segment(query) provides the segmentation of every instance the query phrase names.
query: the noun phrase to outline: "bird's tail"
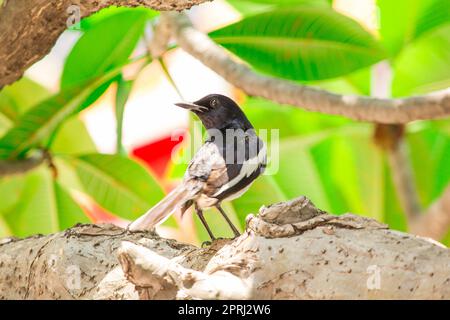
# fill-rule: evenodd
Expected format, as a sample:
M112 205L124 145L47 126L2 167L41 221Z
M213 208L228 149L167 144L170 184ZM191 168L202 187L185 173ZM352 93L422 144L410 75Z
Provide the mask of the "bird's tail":
M152 229L157 225L163 223L164 221L187 201L192 197L191 192L182 185L184 184L180 184L179 186L172 191L164 198L157 204L143 215L129 225L128 229L132 231L144 230L148 230Z

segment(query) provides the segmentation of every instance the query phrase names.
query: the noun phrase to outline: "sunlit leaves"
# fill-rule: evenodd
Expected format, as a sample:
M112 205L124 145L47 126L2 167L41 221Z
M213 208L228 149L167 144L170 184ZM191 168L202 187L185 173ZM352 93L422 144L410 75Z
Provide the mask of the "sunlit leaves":
M332 1L326 0L226 0L230 5L241 14L245 16L260 13L266 11L272 10L277 7L281 7L286 6L286 7L299 6L330 6Z
M76 26L79 30L80 28L85 32L97 27L99 25L104 23L105 19L123 12L127 12L134 11L132 12L140 11L146 14L150 18L157 16L160 12L151 10L145 7L130 8L126 7L121 7L111 6L93 14L92 15L81 20L81 24Z
M109 70L121 65L126 62L136 46L137 42L143 34L144 27L148 17L147 13L143 11L126 10L105 18L102 22L98 24L83 35L72 50L66 61L61 81L61 86L63 89L77 85L96 77Z
M20 118L16 126L6 133L0 141L0 158L15 158L23 156L25 152L31 148L36 146L47 137L65 120L72 115L87 98L91 93L93 88L117 75L120 70L113 70L90 83L61 91L60 93L40 103L31 109Z
M289 9L279 9L248 17L236 23L210 33L212 39L255 67L262 71L279 77L296 80L317 80L336 77L370 65L382 59L385 55L376 40L355 21L330 9L319 7L300 7Z
M77 157L69 157L65 158L66 162L74 167L83 187L85 192L98 202L97 203L109 211L121 217L128 219L135 219L146 211L160 200L161 200L164 194L161 188L156 181L147 170L137 163L124 156L114 155L91 154Z
M7 207L1 206L2 223L6 224L11 233L18 236L27 236L38 233L52 233L70 227L79 222L89 222L89 220L81 209L74 201L67 190L62 187L59 183L52 178L50 171L43 167L28 174L24 177L12 177L7 179L0 187L1 188L7 184L9 196L11 201Z
M98 23L94 23L82 36L71 51L66 61L61 80L61 87L63 90L83 83L101 75L124 64L129 58L143 34L146 23L150 17L154 16L151 11L144 9L136 10L124 9L117 9L103 16ZM95 102L107 89L114 79L108 79L94 88L89 96L81 103L82 107L86 107Z
M424 94L433 91L450 87L450 23L431 32L412 43L403 50L396 59L394 67L393 96L406 96L416 94Z
M401 51L403 47L441 25L450 23L450 6L448 0L377 0L380 11L380 27L381 41L389 52L394 56Z
M0 112L10 120L13 122L17 121L22 114L38 103L49 97L51 94L43 86L28 78L25 77L0 91Z

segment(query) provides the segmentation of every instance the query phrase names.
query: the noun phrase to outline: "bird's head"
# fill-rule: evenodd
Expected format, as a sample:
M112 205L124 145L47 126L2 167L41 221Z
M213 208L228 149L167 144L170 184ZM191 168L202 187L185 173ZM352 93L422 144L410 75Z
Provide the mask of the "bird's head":
M226 128L231 126L245 130L253 128L245 115L238 105L231 99L223 95L217 94L210 94L197 101L190 103L176 103L175 105L189 110L195 113L199 117L206 129L219 129Z

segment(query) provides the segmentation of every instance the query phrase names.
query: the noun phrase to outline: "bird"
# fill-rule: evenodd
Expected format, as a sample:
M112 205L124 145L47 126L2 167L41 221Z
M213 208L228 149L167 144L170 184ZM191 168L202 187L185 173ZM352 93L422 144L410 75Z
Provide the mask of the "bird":
M216 207L237 238L240 234L221 206L222 201L236 199L246 192L254 181L264 172L267 162L266 148L264 142L257 135L254 128L238 104L229 97L218 94L210 94L192 103L187 102L175 103L176 106L189 110L199 117L207 133L207 138L189 163L181 183L152 208L128 226L128 230L132 231L153 230L155 226L165 221L170 215L179 210L182 216L189 207L194 206L196 213L212 241L216 239L205 219L203 213L204 209Z

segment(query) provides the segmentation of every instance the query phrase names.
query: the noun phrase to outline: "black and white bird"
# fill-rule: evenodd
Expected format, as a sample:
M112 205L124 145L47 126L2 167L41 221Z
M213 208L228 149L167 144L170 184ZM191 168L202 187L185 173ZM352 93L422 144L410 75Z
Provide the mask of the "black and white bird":
M203 210L207 208L216 207L234 232L235 236L239 236L239 232L221 207L221 202L225 200L231 200L240 196L248 189L255 179L263 173L266 165L266 149L262 140L257 136L253 127L239 106L231 99L225 96L217 94L211 94L193 103L176 103L177 106L190 110L198 116L207 130L208 138L192 159L184 176L182 183L145 214L129 225L129 230L149 230L161 223L176 211L180 210L182 215L193 204L200 219L212 240L216 239L203 216Z

